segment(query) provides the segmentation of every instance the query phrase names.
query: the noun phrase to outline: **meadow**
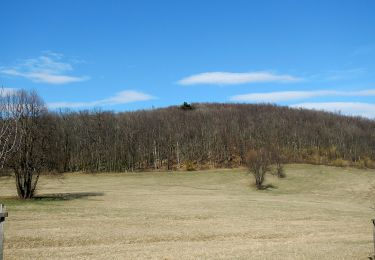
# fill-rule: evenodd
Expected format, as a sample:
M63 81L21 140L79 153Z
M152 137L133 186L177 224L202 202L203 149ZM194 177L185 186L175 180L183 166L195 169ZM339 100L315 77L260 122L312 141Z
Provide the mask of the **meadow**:
M203 259L365 259L373 253L371 218L375 215L370 198L370 189L375 181L375 170L365 170L301 164L292 164L285 167L287 178L281 179L267 175L267 182L275 187L261 191L254 189L252 176L244 169L228 169L187 172L181 171L167 172L117 173L86 174L82 173L68 173L59 177L42 176L38 187L37 198L24 201L15 199L16 193L13 177L0 177L0 202L8 206L9 215L5 223L5 242L4 255L5 259Z

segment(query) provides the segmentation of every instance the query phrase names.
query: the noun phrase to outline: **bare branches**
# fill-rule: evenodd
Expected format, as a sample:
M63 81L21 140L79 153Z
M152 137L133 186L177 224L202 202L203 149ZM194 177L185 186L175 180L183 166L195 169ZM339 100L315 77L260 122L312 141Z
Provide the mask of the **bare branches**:
M20 139L19 122L21 115L22 110L20 101L17 92L13 91L6 90L3 88L0 89L0 168L3 168L4 164L10 153L18 149Z
M40 173L43 167L45 157L47 153L43 148L48 144L44 141L48 136L43 133L42 118L46 111L44 103L35 91L17 90L19 91L11 91L3 89L0 90L0 167L12 168L15 173L17 190L19 197L24 199L32 197L36 188Z
M19 136L19 151L13 156L11 164L15 173L18 196L23 199L32 198L35 192L39 178L40 173L44 166L44 159L47 153L44 148L47 145L45 141L47 137L43 131L43 116L45 115L46 109L42 100L34 91L29 92L24 90L21 90L16 93L20 110L19 111L20 115L18 120Z
M270 156L270 152L264 149L261 149L257 150L249 150L246 157L246 162L249 170L253 175L255 179L255 184L257 188L258 189L262 189L264 188L263 184L265 180L266 173L271 170L270 169L270 162L271 164Z

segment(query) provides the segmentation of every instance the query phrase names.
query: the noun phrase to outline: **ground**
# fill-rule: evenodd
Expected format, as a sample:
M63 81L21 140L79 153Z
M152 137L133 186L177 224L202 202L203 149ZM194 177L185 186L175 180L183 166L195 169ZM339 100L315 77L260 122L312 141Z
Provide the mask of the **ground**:
M274 189L258 191L253 187L253 180L244 169L211 170L207 171L101 174L66 174L61 178L42 176L38 192L41 197L35 200L21 201L9 197L15 196L14 178L0 177L0 202L8 205L9 215L5 223L5 259L365 259L372 254L372 222L375 212L371 207L369 196L370 187L375 181L375 171L306 165L287 165L286 170L287 178L280 180L275 177L268 177L267 182L275 185Z

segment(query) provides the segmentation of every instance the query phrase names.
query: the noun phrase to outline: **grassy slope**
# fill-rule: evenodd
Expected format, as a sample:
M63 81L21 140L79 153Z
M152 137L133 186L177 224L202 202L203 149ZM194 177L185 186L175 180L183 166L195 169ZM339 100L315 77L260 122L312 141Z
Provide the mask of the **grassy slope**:
M47 177L41 178L39 194L86 192L102 192L102 195L76 198L69 196L64 200L47 199L23 202L17 200L0 198L1 203L7 203L10 215L6 222L5 259L124 259L128 258L171 259L222 258L247 259L365 259L372 251L372 225L369 220L374 216L367 198L370 185L375 179L375 171L304 165L290 165L286 167L287 179L281 180L271 177L267 180L279 188L266 191L255 191L251 185L252 181L244 170L215 170L199 172L148 173L126 174L104 174L96 175L68 174L62 179ZM14 179L2 177L0 181L0 196L14 196Z

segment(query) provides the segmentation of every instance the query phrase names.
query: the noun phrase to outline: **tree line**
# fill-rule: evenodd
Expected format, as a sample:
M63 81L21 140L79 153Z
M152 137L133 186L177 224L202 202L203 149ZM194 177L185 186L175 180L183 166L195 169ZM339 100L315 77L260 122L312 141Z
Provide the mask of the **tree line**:
M341 116L336 114L268 105L218 104L193 104L191 109L184 109L178 106L159 109L121 113L116 113L98 110L73 112L65 111L49 113L44 116L44 125L43 130L49 152L45 164L48 170L61 172L74 171L129 171L151 169L174 169L189 166L194 168L209 167L235 167L244 165L247 151L265 148L272 150L274 155L281 155L284 162L301 162L319 164L333 164L339 166L352 165L360 167L374 167L375 151L375 122L367 119Z
M153 169L164 169L171 170L179 168L188 169L219 167L237 167L245 164L248 150L268 149L274 158L274 162L285 163L289 162L338 165L375 168L375 121L363 118L343 116L339 114L278 106L270 104L227 104L209 103L187 104L156 109L117 113L98 109L78 111L61 110L57 111L48 111L37 93L28 91L19 91L9 95L0 95L3 103L9 102L14 104L1 107L3 115L0 121L2 129L6 126L13 127L13 134L19 133L12 140L17 140L17 152L8 148L10 154L4 165L6 169L11 169L21 177L23 172L60 172L83 171L89 172L130 171ZM10 148L13 143L1 141L3 146ZM25 177L22 182L34 182Z

